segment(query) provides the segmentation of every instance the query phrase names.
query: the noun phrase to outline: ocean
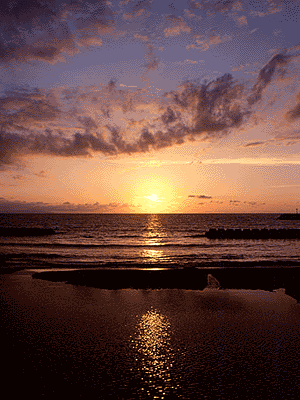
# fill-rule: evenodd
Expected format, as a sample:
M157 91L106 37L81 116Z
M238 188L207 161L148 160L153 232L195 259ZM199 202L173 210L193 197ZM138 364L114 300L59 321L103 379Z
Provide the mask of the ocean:
M210 228L298 228L300 221L278 221L275 214L186 215L89 215L1 214L1 227L30 227L53 228L57 234L48 236L15 238L11 237L0 237L0 249L3 267L0 271L0 335L3 347L2 356L1 389L15 398L28 394L31 399L68 397L95 399L255 399L300 398L300 305L290 296L264 288L263 276L266 271L269 279L278 271L280 279L288 277L286 283L277 280L275 288L284 287L292 280L297 295L298 289L299 240L211 240L202 235ZM209 273L230 283L235 275L235 285L247 286L249 272L255 272L255 287L250 290L203 290L207 281L203 281L194 289L170 287L152 289L128 287L125 277L118 289L105 284L105 277L135 274L144 272L182 274ZM70 274L71 278L67 279L60 274Z
M115 268L133 267L170 267L175 268L212 266L214 262L219 266L225 263L246 265L246 263L258 266L264 265L295 266L299 262L300 240L214 240L204 237L205 232L212 228L269 228L300 228L300 221L280 221L277 214L1 214L0 219L0 227L29 227L52 228L57 234L48 236L16 238L8 237L0 237L0 254L9 266L19 266L39 268L102 267L107 266Z

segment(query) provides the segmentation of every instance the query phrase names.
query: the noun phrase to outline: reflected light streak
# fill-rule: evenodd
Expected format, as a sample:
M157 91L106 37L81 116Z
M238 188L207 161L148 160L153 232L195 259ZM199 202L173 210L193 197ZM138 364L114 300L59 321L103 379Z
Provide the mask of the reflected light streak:
M142 249L142 253L141 255L142 259L145 259L147 263L156 262L161 262L166 260L166 258L164 255L163 251L161 250L144 249L143 251Z
M171 346L170 324L167 318L155 310L152 309L142 316L138 325L136 335L132 341L132 345L138 352L141 356L137 359L140 363L138 369L141 374L142 386L140 390L145 394L147 394L153 398L157 398L164 399L165 395L176 388L172 386L172 381L170 372L173 366L174 360L174 352Z
M152 247L158 246L162 243L162 239L167 236L164 230L164 228L158 215L153 214L148 216L147 221L147 225L145 230L143 234L144 240L144 244L154 246ZM141 253L141 257L149 262L156 262L163 261L165 258L164 251L160 249L154 249L144 248Z
M143 236L146 240L145 239L145 244L160 244L159 238L167 236L164 228L158 215L154 214L152 214L148 216L147 221L147 226L146 226L144 231Z

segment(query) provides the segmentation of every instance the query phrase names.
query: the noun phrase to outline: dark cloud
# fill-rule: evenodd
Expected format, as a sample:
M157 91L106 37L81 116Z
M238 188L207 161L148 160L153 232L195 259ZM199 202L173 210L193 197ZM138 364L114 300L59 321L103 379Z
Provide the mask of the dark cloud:
M145 62L144 66L146 69L145 75L144 73L142 77L141 76L142 81L145 81L146 77L146 75L148 72L156 70L158 66L160 59L156 54L155 52L155 48L152 44L148 43L147 46L147 50L145 54Z
M253 112L250 107L262 96L263 89L271 83L277 67L288 63L292 56L278 54L260 71L259 77L249 96L243 84L233 79L232 74L226 74L211 81L185 81L176 89L164 94L163 98L154 96L145 90L119 89L115 80L111 80L106 86L87 88L84 93L78 89L62 89L57 96L51 91L27 88L15 88L6 91L0 99L0 164L4 165L14 162L16 158L31 154L43 154L66 157L91 156L95 152L111 155L141 153L157 150L195 140L210 141L223 137L235 129L242 128ZM131 116L126 120L127 126L120 127L113 123L114 112L123 110L124 114L148 112L149 107L156 107L158 116L151 120L144 116L134 121ZM293 120L299 115L298 106L289 112L289 118ZM264 145L263 141L247 143L245 147ZM89 112L85 102L89 102L95 111ZM255 102L248 100L255 94ZM75 126L77 120L80 124ZM124 108L124 103L129 106ZM291 139L296 140L295 135Z
M15 88L10 90L6 90L3 97L0 100L0 121L2 129L13 128L20 128L24 130L30 125L37 122L41 123L55 119L60 116L61 112L59 108L49 100L44 92L38 89L19 88Z
M126 203L112 203L102 204L98 203L90 204L74 204L67 201L60 204L52 204L41 202L29 202L16 200L14 201L5 199L0 197L0 213L73 213L93 213L128 212L132 211L132 206Z
M237 200L230 200L230 203L235 204L241 203L241 201Z
M186 81L178 90L165 94L170 103L157 120L161 126L153 124L148 126L144 126L134 140L129 142L126 138L127 132L112 124L100 125L90 116L76 116L85 132L77 132L72 135L67 135L61 130L54 131L52 127L60 118L74 118L74 112L79 114L80 110L70 113L63 111L63 107L54 96L37 89L16 88L6 92L0 100L0 117L2 128L0 135L0 164L7 164L13 161L15 157L32 153L37 154L45 154L69 157L78 156L90 156L92 152L101 152L108 155L127 154L157 150L175 145L183 144L187 140L195 140L193 136L202 135L202 141L207 137L221 136L226 134L228 129L240 126L249 113L239 103L242 87L234 81L231 75L227 74L213 81L202 83ZM111 81L107 86L107 92L102 92L103 110L108 118L111 112L118 103L122 104L128 100L127 95L123 90L117 90L115 81ZM65 100L70 102L84 96L74 90L65 92ZM183 115L186 111L193 114L193 119L190 125L184 122ZM103 129L110 134L104 138L102 133Z
M90 156L92 152L101 152L108 155L129 154L149 151L182 144L187 140L194 140L194 136L202 135L202 141L208 136L212 137L225 135L230 128L239 127L248 115L248 110L243 109L239 100L242 93L242 86L235 82L230 74L225 75L211 82L198 83L186 81L178 90L165 94L171 104L162 110L162 114L155 123L142 127L140 132L131 142L127 140L127 131L115 125L100 123L90 116L78 115L77 119L80 123L84 132L77 132L72 135L66 135L62 129L56 129L56 134L52 127L60 118L73 120L76 113L80 113L79 105L75 111L69 112L63 110L69 102L79 102L81 98L86 99L95 97L95 93L87 94L82 94L75 90L62 93L66 102L62 105L55 96L37 89L22 89L16 88L6 92L0 100L0 117L2 128L0 134L1 164L10 163L13 157L32 153L65 156ZM138 104L139 92L133 94L122 90L117 90L116 81L112 80L102 91L99 95L99 106L107 117L111 116L115 108L127 101ZM193 120L188 126L183 117L186 112L193 114ZM107 133L105 137L101 133L104 129Z
M87 130L96 129L98 126L94 120L90 117L78 117L78 121L82 123L82 124Z
M292 122L293 121L299 118L300 116L300 104L297 104L295 107L286 113L286 118L290 121Z
M164 123L166 125L175 121L178 117L170 107L169 106L164 114L163 114L161 118Z
M201 195L190 195L187 197L192 198L205 199L209 199L213 198L211 196Z
M89 2L68 0L61 1L51 0L46 1L42 0L2 0L0 7L0 19L2 30L2 35L0 41L0 61L4 62L17 61L22 62L34 59L54 63L59 59L61 53L74 54L78 52L78 46L86 46L96 44L102 44L99 40L99 34L104 33L109 33L109 29L114 25L114 15L107 1L103 1L89 0ZM69 21L76 28L76 32L72 32L69 25Z
M4 133L0 132L0 164L9 164L15 161L16 158L29 154L44 154L67 157L86 156L91 156L91 151L100 152L107 154L117 154L118 150L113 144L107 143L99 133L93 135L87 132L83 134L77 133L72 137L68 138L53 134L49 129L45 134L23 136L16 134Z
M297 97L296 95L297 102L296 106L290 110L285 114L286 119L292 122L299 118L300 116L300 93L298 93Z
M210 82L206 82L202 83L187 81L183 84L183 90L181 93L177 91L172 91L168 96L172 98L173 102L182 112L189 108L195 107L194 112L193 126L188 129L190 134L201 134L214 132L215 134L219 133L223 136L230 128L238 128L243 123L245 119L250 113L248 109L242 104L243 86L234 80L231 74L226 73L222 76Z
M5 133L0 132L0 164L9 164L14 162L17 156L24 154L24 149L26 149L27 142L25 137L23 137L17 134Z
M259 141L255 142L252 142L248 143L242 147L252 147L259 146L265 144L265 142L263 141Z
M253 93L248 99L249 104L252 105L261 99L263 90L269 85L272 80L275 73L278 69L281 69L281 74L284 74L285 70L280 67L286 66L290 62L293 57L292 55L282 54L284 53L280 53L274 56L273 56L271 60L261 69L258 76L257 81L253 88Z
M115 146L106 142L100 133L91 134L87 132L83 134L78 132L69 138L63 137L59 135L54 135L49 129L46 134L37 135L28 139L27 144L28 152L35 153L54 155L69 157L78 156L90 156L90 151L101 152L105 154L116 154L117 150Z

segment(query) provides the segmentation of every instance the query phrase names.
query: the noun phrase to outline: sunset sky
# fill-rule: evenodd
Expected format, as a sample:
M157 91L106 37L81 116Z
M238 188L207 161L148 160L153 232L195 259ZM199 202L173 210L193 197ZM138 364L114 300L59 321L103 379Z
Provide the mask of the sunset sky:
M150 213L293 212L300 207L300 44L299 40L300 4L298 0L237 1L225 0L145 0L137 1L3 0L0 4L1 33L0 40L0 212L85 212L122 213L135 212Z

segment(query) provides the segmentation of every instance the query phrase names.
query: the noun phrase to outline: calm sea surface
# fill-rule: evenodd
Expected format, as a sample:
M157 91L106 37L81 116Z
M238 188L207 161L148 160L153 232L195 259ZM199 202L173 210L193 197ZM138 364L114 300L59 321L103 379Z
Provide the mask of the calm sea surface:
M299 260L300 248L300 240L211 240L202 236L210 228L300 228L300 221L279 221L276 214L103 214L1 214L0 219L0 227L42 227L55 229L56 234L49 236L16 238L0 237L0 255L4 256L9 265L22 265L26 267L100 267L106 265L114 267L163 266L179 267L198 266L205 263L218 262L254 262L258 264L262 262L287 262L292 263Z

